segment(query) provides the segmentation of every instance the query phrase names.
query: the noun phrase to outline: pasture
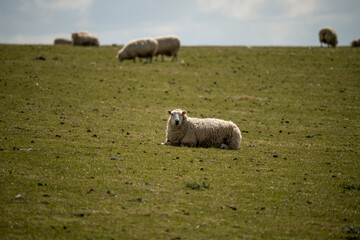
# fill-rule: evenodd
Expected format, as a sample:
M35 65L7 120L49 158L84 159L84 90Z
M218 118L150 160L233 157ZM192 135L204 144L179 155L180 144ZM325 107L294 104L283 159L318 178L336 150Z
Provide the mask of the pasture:
M0 45L0 239L360 239L360 49L342 47L333 49L314 47L182 47L179 52L178 62L162 62L144 63L128 61L119 63L115 57L120 47L115 46L91 47L20 45ZM213 117L233 121L241 129L243 137L239 151L165 146L157 144L164 141L168 114L166 110L177 108L187 110L190 117Z

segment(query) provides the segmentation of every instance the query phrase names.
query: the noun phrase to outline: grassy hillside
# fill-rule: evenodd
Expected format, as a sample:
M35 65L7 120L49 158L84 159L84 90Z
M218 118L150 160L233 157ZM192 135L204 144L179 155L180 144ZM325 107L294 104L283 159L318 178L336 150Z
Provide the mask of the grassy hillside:
M0 232L0 239L260 239L360 239L360 123L360 50L348 48L307 48L183 47L179 54L179 62L155 62L150 64L128 61L120 63L114 58L120 47L22 46L0 45ZM210 148L194 148L163 146L157 143L164 141L168 109L184 108L190 117L213 117L234 121L242 131L243 137L240 151L230 151Z

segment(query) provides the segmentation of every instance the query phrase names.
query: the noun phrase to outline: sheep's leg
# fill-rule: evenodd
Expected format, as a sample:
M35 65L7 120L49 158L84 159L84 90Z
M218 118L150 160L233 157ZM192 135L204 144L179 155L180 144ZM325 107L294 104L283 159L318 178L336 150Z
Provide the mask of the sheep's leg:
M225 144L221 144L220 147L220 149L230 149L230 147L229 146Z
M181 143L180 146L183 147L196 147L196 145L189 143Z

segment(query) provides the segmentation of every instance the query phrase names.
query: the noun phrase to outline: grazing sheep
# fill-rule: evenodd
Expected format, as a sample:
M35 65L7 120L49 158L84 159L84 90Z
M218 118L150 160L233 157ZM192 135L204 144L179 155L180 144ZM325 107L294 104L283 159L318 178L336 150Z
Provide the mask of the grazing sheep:
M143 58L149 58L152 63L152 59L156 52L158 47L158 41L152 38L142 38L144 39L139 39L133 40L124 45L122 49L120 49L117 55L118 60L121 62L128 59L133 59L135 63L135 61L136 57L140 58L140 62L142 57Z
M72 33L72 38L74 47L75 46L99 46L99 41L97 37L88 33L87 31L78 31L80 32L76 32Z
M322 48L322 43L326 43L329 48L331 46L335 48L338 43L337 36L337 34L335 30L331 28L327 27L323 28L319 31L319 38L321 46Z
M177 60L177 54L180 48L180 39L176 36L162 36L155 39L158 41L158 48L156 54L155 53L157 61L157 56L160 55L162 56L162 61L164 61L164 55L169 56L173 56L172 62Z
M54 41L54 45L62 45L60 44L67 45L71 45L72 43L73 42L69 39L63 38L56 38Z
M212 118L200 119L187 117L186 111L178 109L171 111L167 111L170 115L168 120L166 134L166 139L164 145L175 145L195 147L197 146L202 147L210 147L239 150L242 137L239 129L233 122Z
M354 47L360 47L360 38L356 39L355 39L351 42L351 46Z

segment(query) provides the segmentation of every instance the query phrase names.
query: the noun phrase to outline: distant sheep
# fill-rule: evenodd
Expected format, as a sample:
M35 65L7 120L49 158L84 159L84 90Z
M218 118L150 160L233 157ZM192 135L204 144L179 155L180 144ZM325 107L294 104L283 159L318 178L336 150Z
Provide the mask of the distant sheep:
M80 32L76 32L72 33L72 38L74 47L75 46L99 46L99 41L97 37L88 33L87 31L78 31Z
M158 41L158 49L156 53L156 58L157 60L157 56L160 55L162 56L162 61L164 61L164 55L169 56L173 56L172 62L177 60L177 54L180 48L180 39L176 36L162 36L155 39Z
M176 145L194 147L212 147L224 149L230 149L239 150L242 137L239 129L233 122L212 118L200 119L187 117L186 111L178 109L171 111L167 111L170 115L168 120L166 134L166 139L164 145Z
M355 39L351 42L351 46L354 47L360 47L360 38L356 39Z
M69 39L63 38L56 38L54 41L54 45L71 45L72 43L73 42Z
M322 43L323 43L327 44L328 47L331 46L335 48L338 43L337 34L335 30L333 28L325 27L326 28L322 28L319 32L319 38L321 46L322 48Z
M129 60L133 59L135 63L135 61L136 57L140 58L140 62L142 57L143 58L149 58L151 63L153 58L156 52L158 47L158 41L152 38L142 38L144 39L139 39L133 40L124 45L122 49L120 49L117 55L118 60L121 62L124 60Z

